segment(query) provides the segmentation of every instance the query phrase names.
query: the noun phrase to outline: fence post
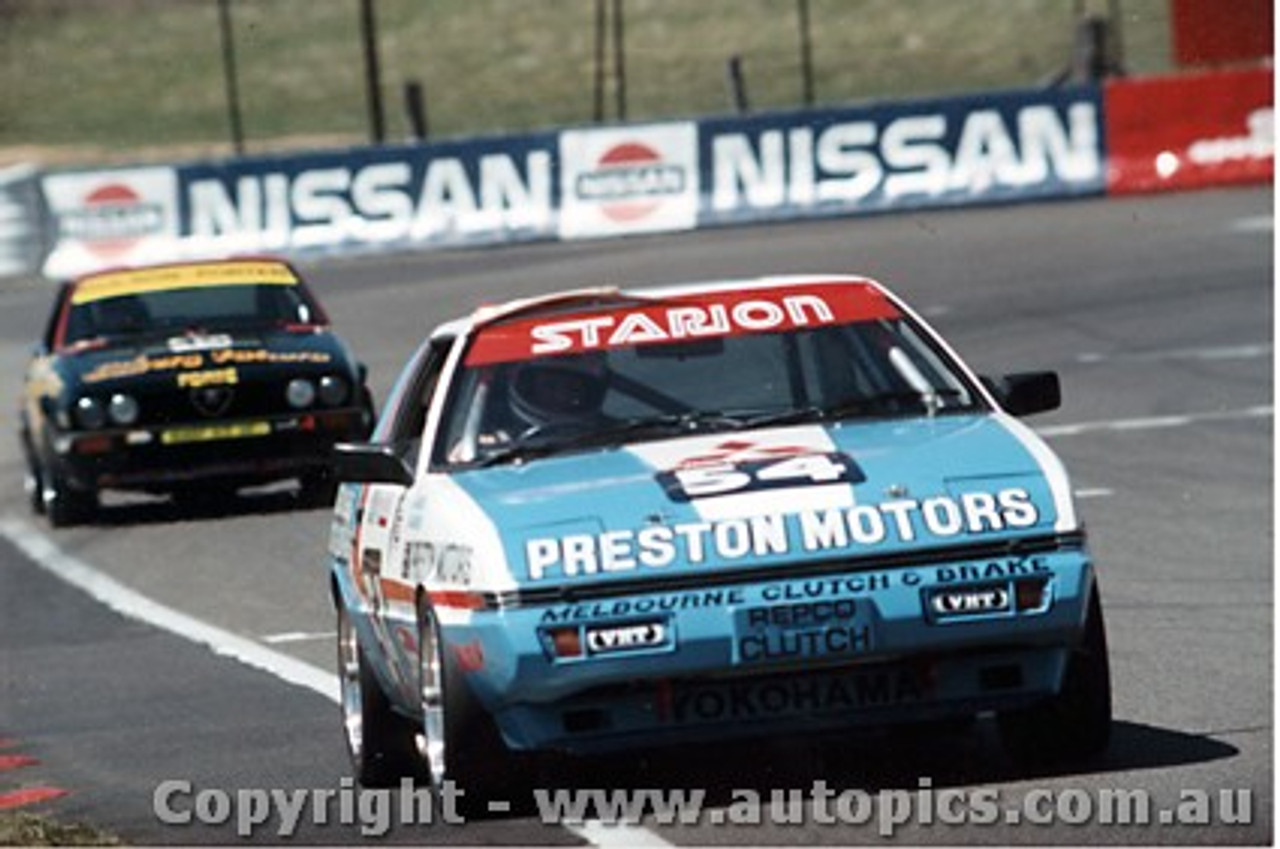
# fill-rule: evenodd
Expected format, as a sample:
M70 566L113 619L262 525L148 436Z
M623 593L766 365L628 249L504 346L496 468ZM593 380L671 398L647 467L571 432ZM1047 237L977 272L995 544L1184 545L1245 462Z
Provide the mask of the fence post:
M223 57L224 75L229 122L233 148L236 155L241 156L244 152L244 140L238 89L238 79L231 12L231 0L218 0L219 24Z
M726 73L731 97L734 107L739 114L744 114L749 111L749 104L745 84L742 59L740 55L734 53L727 61Z
M800 46L800 53L802 80L803 101L806 106L813 106L815 98L813 62L812 57L812 34L808 0L797 0Z
M373 0L360 0L360 21L366 76L367 96L372 142L380 145L385 139L385 128L384 113L381 92L380 67Z
M605 97L605 60L607 41L607 26L606 19L607 13L606 0L596 0L595 4L594 21L594 64L593 119L596 124L604 121Z
M613 0L613 34L615 69L615 94L617 117L618 121L625 121L627 117L626 84L626 68L624 46L625 31L623 5L625 0Z
M404 84L404 103L412 137L417 141L424 141L428 136L428 127L424 91L421 81L411 80Z

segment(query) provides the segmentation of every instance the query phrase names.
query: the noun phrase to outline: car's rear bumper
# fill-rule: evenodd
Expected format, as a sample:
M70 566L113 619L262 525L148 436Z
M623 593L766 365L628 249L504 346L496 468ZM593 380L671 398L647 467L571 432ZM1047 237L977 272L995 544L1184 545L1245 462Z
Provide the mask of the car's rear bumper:
M475 613L469 625L448 629L446 638L485 662L469 675L478 696L492 710L509 743L517 748L598 751L621 747L918 721L1017 707L1050 696L1060 688L1070 649L1079 642L1093 580L1090 558L1083 546L1038 555L828 575L818 579L781 579L730 587ZM572 646L575 629L582 651L577 657L558 656L557 640Z
M264 416L227 421L217 420L52 435L45 460L69 485L79 490L175 488L194 481L225 479L243 483L283 479L328 467L333 443L362 438L369 430L368 413L363 409L349 408L280 416Z

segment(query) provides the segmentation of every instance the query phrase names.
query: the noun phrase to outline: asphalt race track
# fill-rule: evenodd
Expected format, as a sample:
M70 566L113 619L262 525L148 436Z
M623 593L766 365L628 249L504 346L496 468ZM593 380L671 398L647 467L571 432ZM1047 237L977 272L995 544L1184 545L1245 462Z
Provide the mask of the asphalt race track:
M985 722L966 735L881 736L833 747L788 740L702 754L668 753L547 773L558 786L705 787L710 811L695 825L662 825L651 819L627 831L545 824L523 813L457 826L396 827L384 840L419 843L580 844L584 842L785 845L880 843L877 825L823 824L806 808L800 824L721 825L740 789L829 788L896 791L927 807L951 789L998 793L1002 812L1045 790L1058 794L1039 808L1081 823L952 825L927 816L896 828L895 840L908 843L1263 843L1271 840L1273 816L1273 197L1270 188L818 221L626 240L367 258L303 266L339 327L369 366L379 397L429 326L488 300L598 284L639 284L788 271L862 272L881 279L922 310L976 368L990 373L1052 368L1064 379L1064 409L1032 420L1065 459L1092 535L1109 619L1117 724L1109 757L1082 772L1021 774L1004 758ZM346 766L335 703L320 691L332 684L333 626L325 579L326 512L295 510L288 492L270 491L197 515L161 503L120 502L104 511L97 525L55 532L26 510L14 416L22 366L49 307L48 285L12 280L0 292L0 344L9 437L0 441L0 670L0 738L41 763L0 773L0 791L41 785L70 791L39 810L105 827L135 844L238 843L234 819L223 827L166 825L153 814L152 796L165 780L190 781L192 789L342 789ZM107 595L123 587L165 606L176 630L212 626L310 665L293 682L112 610L34 564L84 566ZM1105 824L1082 808L1115 790L1148 793L1154 825ZM1175 809L1187 791L1205 791L1214 804L1204 825L1162 823L1157 812ZM1214 822L1220 791L1248 791L1250 825ZM309 814L294 843L352 843L360 828L310 824ZM280 842L272 819L253 838Z

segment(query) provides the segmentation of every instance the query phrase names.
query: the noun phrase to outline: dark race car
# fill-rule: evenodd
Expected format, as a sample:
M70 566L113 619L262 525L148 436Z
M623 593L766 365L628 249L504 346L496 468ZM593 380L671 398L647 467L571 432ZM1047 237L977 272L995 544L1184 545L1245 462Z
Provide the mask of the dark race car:
M331 331L325 312L291 266L275 259L192 262L92 274L62 285L25 377L20 433L28 465L27 488L33 508L59 527L88 519L96 509L101 489L137 490L208 501L223 498L243 486L296 478L305 504L332 502L329 452L333 443L365 436L370 429L374 411L363 368L343 341Z

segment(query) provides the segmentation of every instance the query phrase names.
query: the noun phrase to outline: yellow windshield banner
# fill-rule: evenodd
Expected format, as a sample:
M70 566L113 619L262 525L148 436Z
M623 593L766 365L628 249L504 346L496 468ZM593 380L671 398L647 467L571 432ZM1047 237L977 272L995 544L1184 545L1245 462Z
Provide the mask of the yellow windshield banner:
M299 282L291 268L284 263L267 261L196 263L135 270L108 272L83 279L77 286L72 298L73 304L82 304L113 297L183 289L245 285L295 285Z

